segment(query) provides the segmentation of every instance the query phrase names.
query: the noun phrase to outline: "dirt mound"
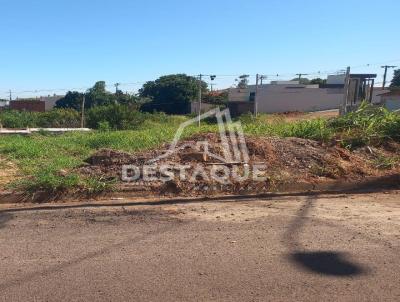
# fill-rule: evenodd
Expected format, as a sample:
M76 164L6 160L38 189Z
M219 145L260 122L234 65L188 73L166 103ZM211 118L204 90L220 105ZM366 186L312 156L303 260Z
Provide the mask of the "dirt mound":
M256 137L246 137L246 144L248 152L249 161L240 160L224 162L220 158L224 157L224 143L217 134L204 134L195 136L187 140L179 142L172 153L168 153L170 146L166 144L157 149L133 154L112 150L104 149L99 151L86 160L86 165L79 168L79 173L96 177L101 174L103 179L116 179L119 184L119 189L124 189L155 194L192 195L222 193L257 193L271 191L278 185L292 183L316 183L334 179L357 181L368 175L381 175L388 172L380 170L372 164L374 155L370 153L379 151L360 150L356 152L352 152L334 145L328 145L312 140L296 138ZM145 172L139 171L140 177L131 182L123 182L122 165L132 165L136 166L155 165L174 165L189 166L185 172L194 173L183 179L179 177L181 172L175 166L168 172L174 172L172 178L160 182L160 177L164 172L158 170L152 172L157 179L147 180L142 178ZM256 164L265 166L265 179L261 181L256 181L252 178L238 180L231 177L234 172L238 175L245 175L248 167ZM230 182L216 181L203 172L214 170L216 178L224 175L223 167L229 167ZM396 145L389 147L398 152L400 148Z

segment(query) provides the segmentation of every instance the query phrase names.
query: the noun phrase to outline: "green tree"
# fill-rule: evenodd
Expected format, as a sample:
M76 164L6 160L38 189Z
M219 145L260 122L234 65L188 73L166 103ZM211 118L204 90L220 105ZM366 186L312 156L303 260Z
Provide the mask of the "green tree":
M394 72L393 79L392 79L390 87L400 87L400 69L396 69L398 70L394 70Z
M74 91L73 92L69 91L64 97L56 102L56 108L74 109L80 111L84 94Z
M310 84L310 80L307 78L300 78L300 81L299 78L294 78L290 81L299 81L299 84L306 85Z
M238 81L237 88L242 89L244 89L248 87L248 85L249 79L248 81L249 75L243 75L239 76L239 79L235 79Z
M141 100L140 98L134 95L128 94L129 93L124 93L120 90L118 90L114 95L115 102L122 105L127 105L131 106L136 107L140 104Z
M116 103L125 105L134 106L138 107L140 103L140 99L134 95L124 93L119 89L115 94L111 93L106 90L106 84L103 80L95 83L93 87L87 90L85 94L74 91L74 92L69 91L64 98L60 99L56 104L56 108L67 108L74 109L80 111L81 109L83 97L85 96L85 107L88 109L98 106L105 106Z
M229 96L228 90L224 90L222 91L216 91L210 92L204 95L202 99L203 102L212 104L221 105L226 105L228 101L228 94Z
M314 84L322 85L326 84L327 80L325 79L317 78L313 78L315 79L310 80L309 84L313 84L316 85Z
M187 114L190 102L197 99L199 88L199 83L197 78L183 74L174 74L170 75L162 76L158 80L146 82L139 91L140 98L149 98L152 100L146 103L141 106L141 110L149 112L155 111L159 111L171 114ZM207 84L202 81L201 88L203 92L207 92Z
M106 85L105 81L97 81L94 85L93 87L88 89L88 93L99 94L99 95L108 93L107 92L106 89Z
M114 103L115 103L115 98L112 93L108 92L106 89L106 85L105 81L97 81L94 86L87 91L86 96L86 105L89 109L95 106L101 106L108 105Z

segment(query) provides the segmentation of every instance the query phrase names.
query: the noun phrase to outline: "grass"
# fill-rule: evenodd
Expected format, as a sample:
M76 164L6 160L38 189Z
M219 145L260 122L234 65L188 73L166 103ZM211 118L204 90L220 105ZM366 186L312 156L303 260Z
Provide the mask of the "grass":
M61 135L37 134L30 136L3 136L0 140L0 153L17 163L21 174L25 176L13 183L14 187L22 188L28 192L43 190L51 192L67 190L82 190L92 193L109 189L113 184L100 178L83 178L79 175L72 173L61 173L64 171L68 171L82 164L83 160L98 149L107 148L131 152L153 148L171 140L174 136L177 126L156 125L145 130L129 131L108 131L104 132L96 131L89 133L69 133ZM189 128L184 132L184 137L197 133L215 131L216 127L212 125L205 125L200 128L194 127Z
M387 170L392 169L398 165L399 165L400 161L400 157L390 157L382 155L378 155L376 159L373 160L373 165L377 168L383 170Z
M163 123L152 120L146 121L139 130L121 131L95 131L88 133L69 133L61 135L53 135L46 133L40 133L30 136L0 136L0 153L16 163L23 176L11 185L28 192L43 190L51 192L81 190L91 193L112 189L113 183L100 177L96 178L85 178L69 171L82 164L84 159L88 157L97 150L103 148L132 152L154 148L166 142L171 141L180 122L188 119L183 117L173 122ZM296 137L325 141L337 141L343 146L351 149L359 146L380 144L386 140L390 139L399 141L400 127L400 116L382 109L363 105L359 110L340 118L303 120L294 122L289 122L282 119L272 119L267 115L262 115L257 118L243 116L240 120L246 135L263 136ZM186 128L183 137L187 137L199 133L214 132L218 131L217 125L212 123L203 123L200 128L195 125ZM392 165L392 161L381 160L377 165L384 166Z

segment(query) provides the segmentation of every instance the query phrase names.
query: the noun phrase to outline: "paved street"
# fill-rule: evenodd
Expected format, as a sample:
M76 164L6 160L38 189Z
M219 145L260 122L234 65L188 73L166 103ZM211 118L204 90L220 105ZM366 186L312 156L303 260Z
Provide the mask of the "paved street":
M62 208L34 208L9 210L3 205L0 209L0 301L395 301L400 299L400 192L384 193L312 196L286 196L251 199L223 199L204 202L153 203L149 204L121 201L124 205L103 204L99 206L66 205Z

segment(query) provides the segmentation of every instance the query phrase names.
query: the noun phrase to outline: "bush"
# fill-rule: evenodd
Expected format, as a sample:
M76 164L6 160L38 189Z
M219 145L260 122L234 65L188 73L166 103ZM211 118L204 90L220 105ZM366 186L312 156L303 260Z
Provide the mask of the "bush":
M146 129L146 127L162 124L178 125L187 119L183 116L174 116L163 113L145 113L138 111L136 107L130 105L113 104L105 106L97 106L88 110L86 114L87 127L94 129L99 129L103 131L108 130L127 130ZM46 112L34 112L7 110L0 112L0 123L3 127L8 128L76 128L80 127L81 121L81 113L73 109L56 109Z
M47 112L31 112L23 111L7 110L0 112L0 123L3 127L8 128L47 128L51 127L58 128L62 127L65 128L72 128L80 126L80 115L77 111L70 109L57 109Z
M374 106L364 102L356 111L347 114L341 117L332 120L327 124L335 132L337 137L342 141L342 145L351 148L366 145L378 145L389 139L397 141L400 141L400 116L396 113L388 111L386 108Z
M101 121L103 122L99 122L98 125L98 130L103 132L110 131L111 129L111 128L108 122L106 121Z
M333 136L333 131L327 125L326 120L320 119L315 119L313 120L306 120L291 124L289 124L288 131L285 136L296 137L316 140L325 141L329 140Z
M141 113L137 111L130 108L129 106L116 104L113 104L105 106L98 106L91 109L87 112L86 118L88 127L95 129L98 129L100 126L108 124L109 128L116 130L131 130L139 128L142 125L146 118L147 114Z
M117 104L112 104L107 106L98 106L88 110L86 118L88 127L95 129L102 129L102 131L107 124L107 130L129 130L146 129L149 125L160 124L170 124L174 125L183 122L186 118L175 116L170 116L164 113L146 113L138 111L130 106Z
M57 109L39 114L38 119L38 127L49 128L76 128L80 127L81 121L81 116L79 112L75 110L71 109Z

